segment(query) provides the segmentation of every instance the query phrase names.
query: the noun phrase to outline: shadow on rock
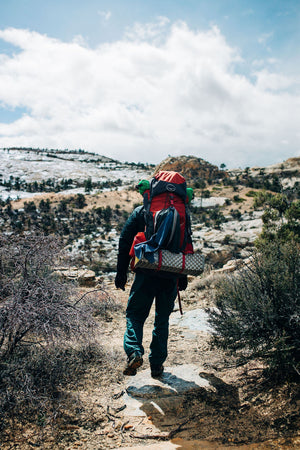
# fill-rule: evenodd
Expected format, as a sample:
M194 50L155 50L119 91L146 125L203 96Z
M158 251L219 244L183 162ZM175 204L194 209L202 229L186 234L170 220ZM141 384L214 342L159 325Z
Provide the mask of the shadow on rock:
M168 367L161 378L157 379L151 378L150 370L145 370L140 373L129 381L127 387L127 397L126 401L127 405L127 415L151 416L153 422L158 428L172 426L188 419L207 407L207 405L219 407L220 404L226 405L237 406L239 402L237 389L225 383L220 379L210 374L202 373L199 374L199 367L192 364L185 364L180 366ZM191 402L196 402L198 406L191 408Z

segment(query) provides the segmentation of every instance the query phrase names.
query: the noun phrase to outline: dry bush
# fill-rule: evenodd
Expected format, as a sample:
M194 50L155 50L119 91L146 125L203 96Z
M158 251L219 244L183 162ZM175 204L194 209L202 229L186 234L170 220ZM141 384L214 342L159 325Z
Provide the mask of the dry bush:
M114 297L107 291L106 291L104 286L100 286L96 289L85 293L77 300L77 303L81 302L83 303L82 307L86 312L90 312L93 316L100 320L109 321L112 319L112 315L120 311L124 308L121 303L118 303Z
M191 284L194 289L200 291L207 288L207 289L211 288L212 289L222 280L223 276L223 274L219 274L212 271L207 270L202 274L200 278L196 278Z
M0 237L0 360L14 352L17 346L26 340L37 337L48 342L57 339L66 339L77 336L85 336L95 324L79 305L74 305L74 287L70 283L62 282L53 276L53 267L60 251L60 244L54 237L46 236L27 236L12 235Z
M75 285L58 279L53 273L61 251L61 244L52 236L30 235L24 236L12 234L0 237L0 430L11 429L14 422L32 420L41 424L47 423L57 416L67 397L64 392L65 386L79 381L80 377L85 371L88 365L96 361L98 365L105 361L105 353L99 346L93 343L93 336L97 323L94 318L95 314L103 313L115 308L115 304L102 292L78 297ZM95 311L96 299L102 298L100 311Z
M0 362L0 431L6 436L14 432L15 426L19 427L31 421L39 426L54 425L56 420L74 401L74 397L71 393L72 388L76 388L77 384L91 364L101 361L105 356L101 347L89 343L73 344L69 343L62 346L51 343L40 346L32 345L28 347L19 346L13 354Z

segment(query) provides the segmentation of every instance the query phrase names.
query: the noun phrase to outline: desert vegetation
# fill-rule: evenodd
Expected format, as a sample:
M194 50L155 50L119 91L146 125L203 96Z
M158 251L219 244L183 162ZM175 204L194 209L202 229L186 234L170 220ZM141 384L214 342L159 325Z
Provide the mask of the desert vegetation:
M92 181L91 177L84 180L65 179L57 180L54 178L50 178L46 180L29 182L25 180L18 177L11 175L8 180L2 179L0 177L0 186L3 186L8 192L12 190L30 192L28 193L47 192L52 192L56 193L72 189L84 188L85 192L89 192L94 189L100 191L104 189L111 189L122 186L122 180L120 179L101 182L102 181Z
M64 238L65 243L71 244L75 239L96 233L109 232L114 224L120 229L128 217L128 213L120 211L120 208L112 209L109 205L105 207L98 207L91 210L83 210L86 205L86 200L84 194L77 194L74 196L69 196L54 204L48 199L39 201L38 205L33 201L24 201L24 208L17 209L13 208L10 200L0 201L0 230L10 232L39 231L49 235L54 233L59 236Z
M263 230L256 242L256 248L247 265L234 274L223 279L217 286L216 299L217 309L210 311L210 321L215 330L213 343L228 352L237 356L240 363L255 359L263 361L266 366L265 376L277 382L283 382L289 379L299 379L300 373L300 253L300 229L299 225L300 211L300 201L289 202L287 197L281 194L260 193L256 198L257 206L266 205L263 217Z
M228 276L217 285L216 303L217 309L210 312L210 321L215 330L213 343L229 353L238 357L238 363L245 363L250 360L262 360L266 366L265 376L277 382L282 382L289 379L297 379L300 374L300 338L299 334L300 320L300 247L293 242L283 243L276 241L262 246L255 252L247 266L234 275Z
M62 262L62 243L55 236L10 234L1 236L0 241L0 425L1 437L7 438L23 424L29 422L43 427L50 424L54 425L57 418L62 416L64 408L70 407L75 400L68 389L78 381L92 363L96 361L98 366L104 358L104 352L100 344L95 339L95 333L99 324L98 316L104 321L108 312L116 309L117 305L100 287L92 292L81 293L74 284L64 282L55 275L55 267Z

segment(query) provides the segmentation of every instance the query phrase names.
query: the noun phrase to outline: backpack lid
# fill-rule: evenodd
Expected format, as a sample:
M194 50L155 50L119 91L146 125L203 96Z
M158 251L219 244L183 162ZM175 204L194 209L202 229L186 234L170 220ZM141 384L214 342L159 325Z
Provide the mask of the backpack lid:
M154 197L158 195L163 193L176 194L185 202L187 201L186 184L185 178L179 173L174 171L159 171L152 179L150 185L150 201Z
M157 180L169 182L173 183L180 184L184 183L186 181L184 177L179 173L174 171L160 171L153 177Z

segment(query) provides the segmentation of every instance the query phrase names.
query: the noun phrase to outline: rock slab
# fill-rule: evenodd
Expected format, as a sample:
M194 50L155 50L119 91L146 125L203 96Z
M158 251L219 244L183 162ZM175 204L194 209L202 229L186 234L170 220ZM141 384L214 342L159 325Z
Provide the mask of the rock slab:
M125 415L130 416L142 416L158 414L162 416L167 415L176 415L181 408L186 398L191 395L196 395L205 398L210 395L215 395L216 389L209 380L199 375L200 370L198 366L191 364L184 364L171 367L166 367L163 376L158 379L152 378L149 369L141 371L135 376L128 380L126 388L126 394L124 399L126 406Z

